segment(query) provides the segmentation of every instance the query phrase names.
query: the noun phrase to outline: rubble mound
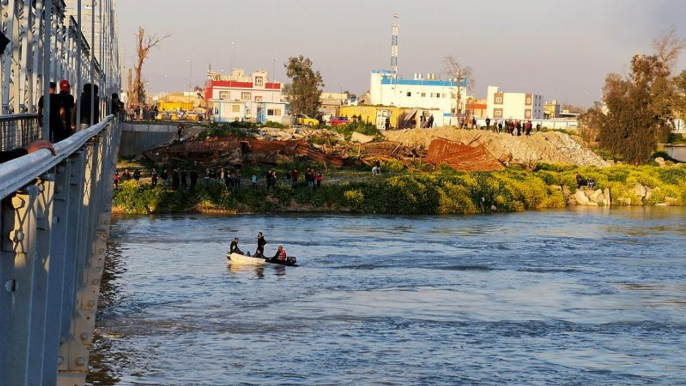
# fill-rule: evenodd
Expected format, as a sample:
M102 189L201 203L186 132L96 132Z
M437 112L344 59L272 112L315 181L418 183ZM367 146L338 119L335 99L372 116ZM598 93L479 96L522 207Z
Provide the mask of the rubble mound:
M473 147L482 146L499 161L505 165L514 164L532 165L538 163L572 164L579 166L591 166L606 167L611 165L588 148L580 138L571 136L560 132L546 132L536 133L529 136L515 136L479 130L464 130L446 127L431 129L413 129L383 132L387 140L401 143L405 146L428 149L433 139L443 139L456 142Z

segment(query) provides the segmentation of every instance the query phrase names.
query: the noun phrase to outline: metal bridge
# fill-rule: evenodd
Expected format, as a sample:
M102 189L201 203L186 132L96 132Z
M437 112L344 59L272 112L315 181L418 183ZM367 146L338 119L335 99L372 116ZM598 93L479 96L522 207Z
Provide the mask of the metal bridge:
M121 88L116 11L116 0L0 0L0 48L4 39L10 41L0 55L1 106L0 119L0 152L23 147L35 140L50 138L50 98L45 98L41 128L37 112L39 96L48 94L50 81L69 80L76 100L75 133L54 145L56 155L44 149L0 164L0 363L0 385L85 385L111 214L112 183L120 138L120 123L116 116L111 115L111 96ZM87 99L78 94L87 85L98 85L98 92ZM81 122L82 108L100 112Z

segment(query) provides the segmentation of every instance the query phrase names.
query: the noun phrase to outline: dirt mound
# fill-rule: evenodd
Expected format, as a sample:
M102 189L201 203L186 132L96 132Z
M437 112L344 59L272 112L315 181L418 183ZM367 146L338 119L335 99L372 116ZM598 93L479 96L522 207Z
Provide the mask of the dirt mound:
M499 134L488 131L474 130L460 130L452 128L443 127L432 129L414 129L384 132L385 137L390 141L400 142L407 146L427 149L433 140L440 138L457 142L474 147L482 145L497 159L506 164L518 164L531 165L539 162L550 163L605 167L610 165L587 147L580 138L572 137L566 134L558 132L550 132L538 133L528 136L514 136L507 134Z

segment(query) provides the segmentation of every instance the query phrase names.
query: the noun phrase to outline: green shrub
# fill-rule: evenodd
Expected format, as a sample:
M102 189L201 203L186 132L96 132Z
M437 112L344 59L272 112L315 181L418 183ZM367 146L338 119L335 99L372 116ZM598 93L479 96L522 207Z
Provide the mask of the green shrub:
M211 127L202 131L197 137L198 140L203 140L207 138L212 137L234 136L242 138L253 138L257 131L255 124L248 122L232 122L230 123Z
M686 144L686 138L683 134L679 133L670 133L668 137L668 138L667 142L671 144Z
M658 178L662 181L666 183L676 185L682 182L686 181L686 166L679 166L675 167L659 168L657 170Z
M349 207L352 211L361 212L363 209L363 205L365 200L364 193L356 189L351 190L344 191L345 206Z
M379 138L383 137L381 133L375 125L370 124L362 122L354 122L349 124L334 126L333 130L342 134L349 141L351 137L354 132Z
M281 129L289 127L280 123L271 121L268 121L262 125L262 127L273 128L277 128Z

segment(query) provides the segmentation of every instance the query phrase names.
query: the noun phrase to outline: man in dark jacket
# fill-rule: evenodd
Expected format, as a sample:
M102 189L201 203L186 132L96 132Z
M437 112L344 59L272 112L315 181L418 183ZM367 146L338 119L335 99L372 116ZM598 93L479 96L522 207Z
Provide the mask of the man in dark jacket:
M50 102L49 111L49 122L50 136L53 143L64 139L63 135L64 129L61 117L63 114L62 98L57 94L55 94L56 84L55 82L50 82L49 95ZM41 96L38 102L38 118L39 126L43 127L44 122L43 121L44 96Z
M255 253L256 258L257 257L264 257L264 247L267 243L264 237L263 236L262 232L259 232L257 238L257 249Z
M98 123L100 119L100 101L98 95L98 85L84 84L83 91L79 100L80 108L80 129L84 129L91 126L91 116L93 120L92 124ZM94 109L91 112L91 103Z
M235 253L243 255L243 253L239 248L238 246L239 238L234 238L234 239L230 245L230 253Z
M63 131L60 133L54 132L54 141L56 142L68 138L75 130L75 123L73 122L75 102L74 98L71 94L70 84L66 79L59 82L60 91L59 96L60 97L62 109L60 111L60 116L62 123L62 127Z

